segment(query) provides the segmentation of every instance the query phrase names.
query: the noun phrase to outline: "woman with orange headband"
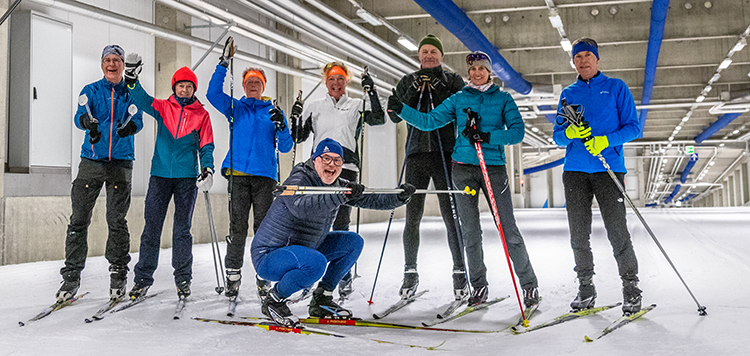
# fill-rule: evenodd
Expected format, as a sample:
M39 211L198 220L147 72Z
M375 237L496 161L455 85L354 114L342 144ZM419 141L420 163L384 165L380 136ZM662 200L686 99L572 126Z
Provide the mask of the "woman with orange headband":
M222 55L209 84L207 98L210 103L231 121L230 110L233 102L233 122L234 138L230 150L222 164L221 173L226 179L233 175L230 226L230 233L225 260L227 279L225 295L230 298L236 298L239 291L245 246L249 226L248 222L250 209L253 208L253 231L256 232L271 205L277 177L276 143L278 139L278 151L287 152L292 148L293 142L283 112L274 106L271 98L263 96L267 79L264 70L259 68L246 68L242 74L242 85L245 96L239 99L231 98L223 90L230 55ZM233 156L230 169L230 156L233 152Z
M301 122L292 121L292 134L296 143L304 142L312 131L314 135L313 148L317 146L322 140L329 138L339 142L343 148L343 168L340 177L353 182L357 182L360 167L360 163L357 142L363 129L361 117L363 108L363 99L350 98L346 93L346 88L351 77L351 73L344 63L336 61L327 64L322 70L322 79L328 91L324 98L305 104L304 111L301 102L296 102L292 109L292 117L297 117L301 112ZM371 77L365 74L361 78L361 84L367 93L368 99L364 104L364 122L372 126L385 124L385 116ZM342 204L333 224L333 230L349 230L351 207ZM347 275L342 281L349 281L351 277Z

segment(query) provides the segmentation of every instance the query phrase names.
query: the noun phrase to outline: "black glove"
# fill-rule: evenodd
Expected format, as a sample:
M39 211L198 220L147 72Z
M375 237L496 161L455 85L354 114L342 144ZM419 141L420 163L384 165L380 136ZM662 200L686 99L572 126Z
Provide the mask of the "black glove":
M137 128L136 124L132 121L128 121L128 123L127 124L118 126L117 131L118 136L122 138L133 135L137 132Z
M392 89L392 94L388 99L387 110L389 114L392 112L399 114L401 113L403 106L403 104L400 100L397 94L395 89Z
M345 186L346 188L350 188L351 190L352 191L348 192L350 198L355 199L357 199L363 196L363 193L365 189L365 186L361 184L354 182L349 181Z
M464 110L467 114L466 128L464 129L462 133L470 142L472 144L484 142L489 142L490 138L490 133L480 131L478 127L481 120L481 118L478 113L473 111L469 108L465 108Z
M299 101L295 101L295 102L292 107L291 112L291 117L293 118L297 118L297 119L302 116L301 115L303 111L303 103Z
M224 67L228 69L230 61L232 59L235 53L235 49L233 39L230 35L226 40L222 54L220 57L220 61L219 64Z
M275 107L268 111L271 116L270 119L276 126L276 131L281 132L285 130L286 128L286 124L284 119L283 112L278 108Z
M405 203L409 201L415 192L416 191L416 187L414 185L407 183L406 183L398 187L404 191L398 194L399 201L400 200Z
M363 88L365 92L370 92L374 90L374 82L370 75L368 73L367 75L363 74L361 78L361 85Z
M89 142L92 144L96 144L101 139L101 134L98 130L98 124L96 123L92 123L90 124L89 133L90 138Z
M126 56L125 63L124 78L126 84L131 85L135 83L138 79L138 75L139 75L142 69L142 60L141 56L136 53L130 53Z

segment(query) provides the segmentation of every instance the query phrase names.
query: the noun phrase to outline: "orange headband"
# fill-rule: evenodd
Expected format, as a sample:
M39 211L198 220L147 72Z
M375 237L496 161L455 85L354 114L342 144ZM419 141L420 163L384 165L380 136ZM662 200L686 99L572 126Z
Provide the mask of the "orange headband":
M263 90L265 89L266 81L265 77L258 71L251 70L246 73L243 79L243 83L245 83L249 77L256 77L260 79L263 85Z
M337 74L342 76L347 79L348 79L347 73L341 67L337 66L333 66L329 71L326 77L327 78L333 75L335 75Z

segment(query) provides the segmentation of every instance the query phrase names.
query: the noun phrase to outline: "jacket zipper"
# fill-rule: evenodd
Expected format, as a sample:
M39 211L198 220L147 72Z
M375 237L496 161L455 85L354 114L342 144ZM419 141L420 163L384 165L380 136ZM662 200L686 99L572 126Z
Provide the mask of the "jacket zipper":
M109 159L111 162L112 158L112 129L114 122L114 87L112 87L111 92L111 114L110 123L109 144Z

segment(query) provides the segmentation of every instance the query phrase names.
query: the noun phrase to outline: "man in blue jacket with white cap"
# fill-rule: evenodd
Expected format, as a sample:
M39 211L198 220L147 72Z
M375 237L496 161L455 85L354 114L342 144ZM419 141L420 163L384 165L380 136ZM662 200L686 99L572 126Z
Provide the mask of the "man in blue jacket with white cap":
M631 92L622 80L605 76L598 70L599 56L597 43L591 38L582 38L574 42L572 51L574 64L579 75L576 82L563 89L558 107L563 108L562 100L572 105L579 105L584 108L583 115L587 123L578 127L561 121L554 128L554 141L561 146L566 146L566 151L563 178L571 241L575 262L575 271L579 280L579 291L571 306L575 311L594 307L596 292L593 282L594 266L590 243L592 216L591 207L592 199L596 197L623 284L623 313L630 314L639 311L641 306L641 291L638 287L638 264L627 227L626 210L622 193L611 178L597 155L602 155L622 185L627 171L624 162L622 144L638 137L640 132L639 121Z

